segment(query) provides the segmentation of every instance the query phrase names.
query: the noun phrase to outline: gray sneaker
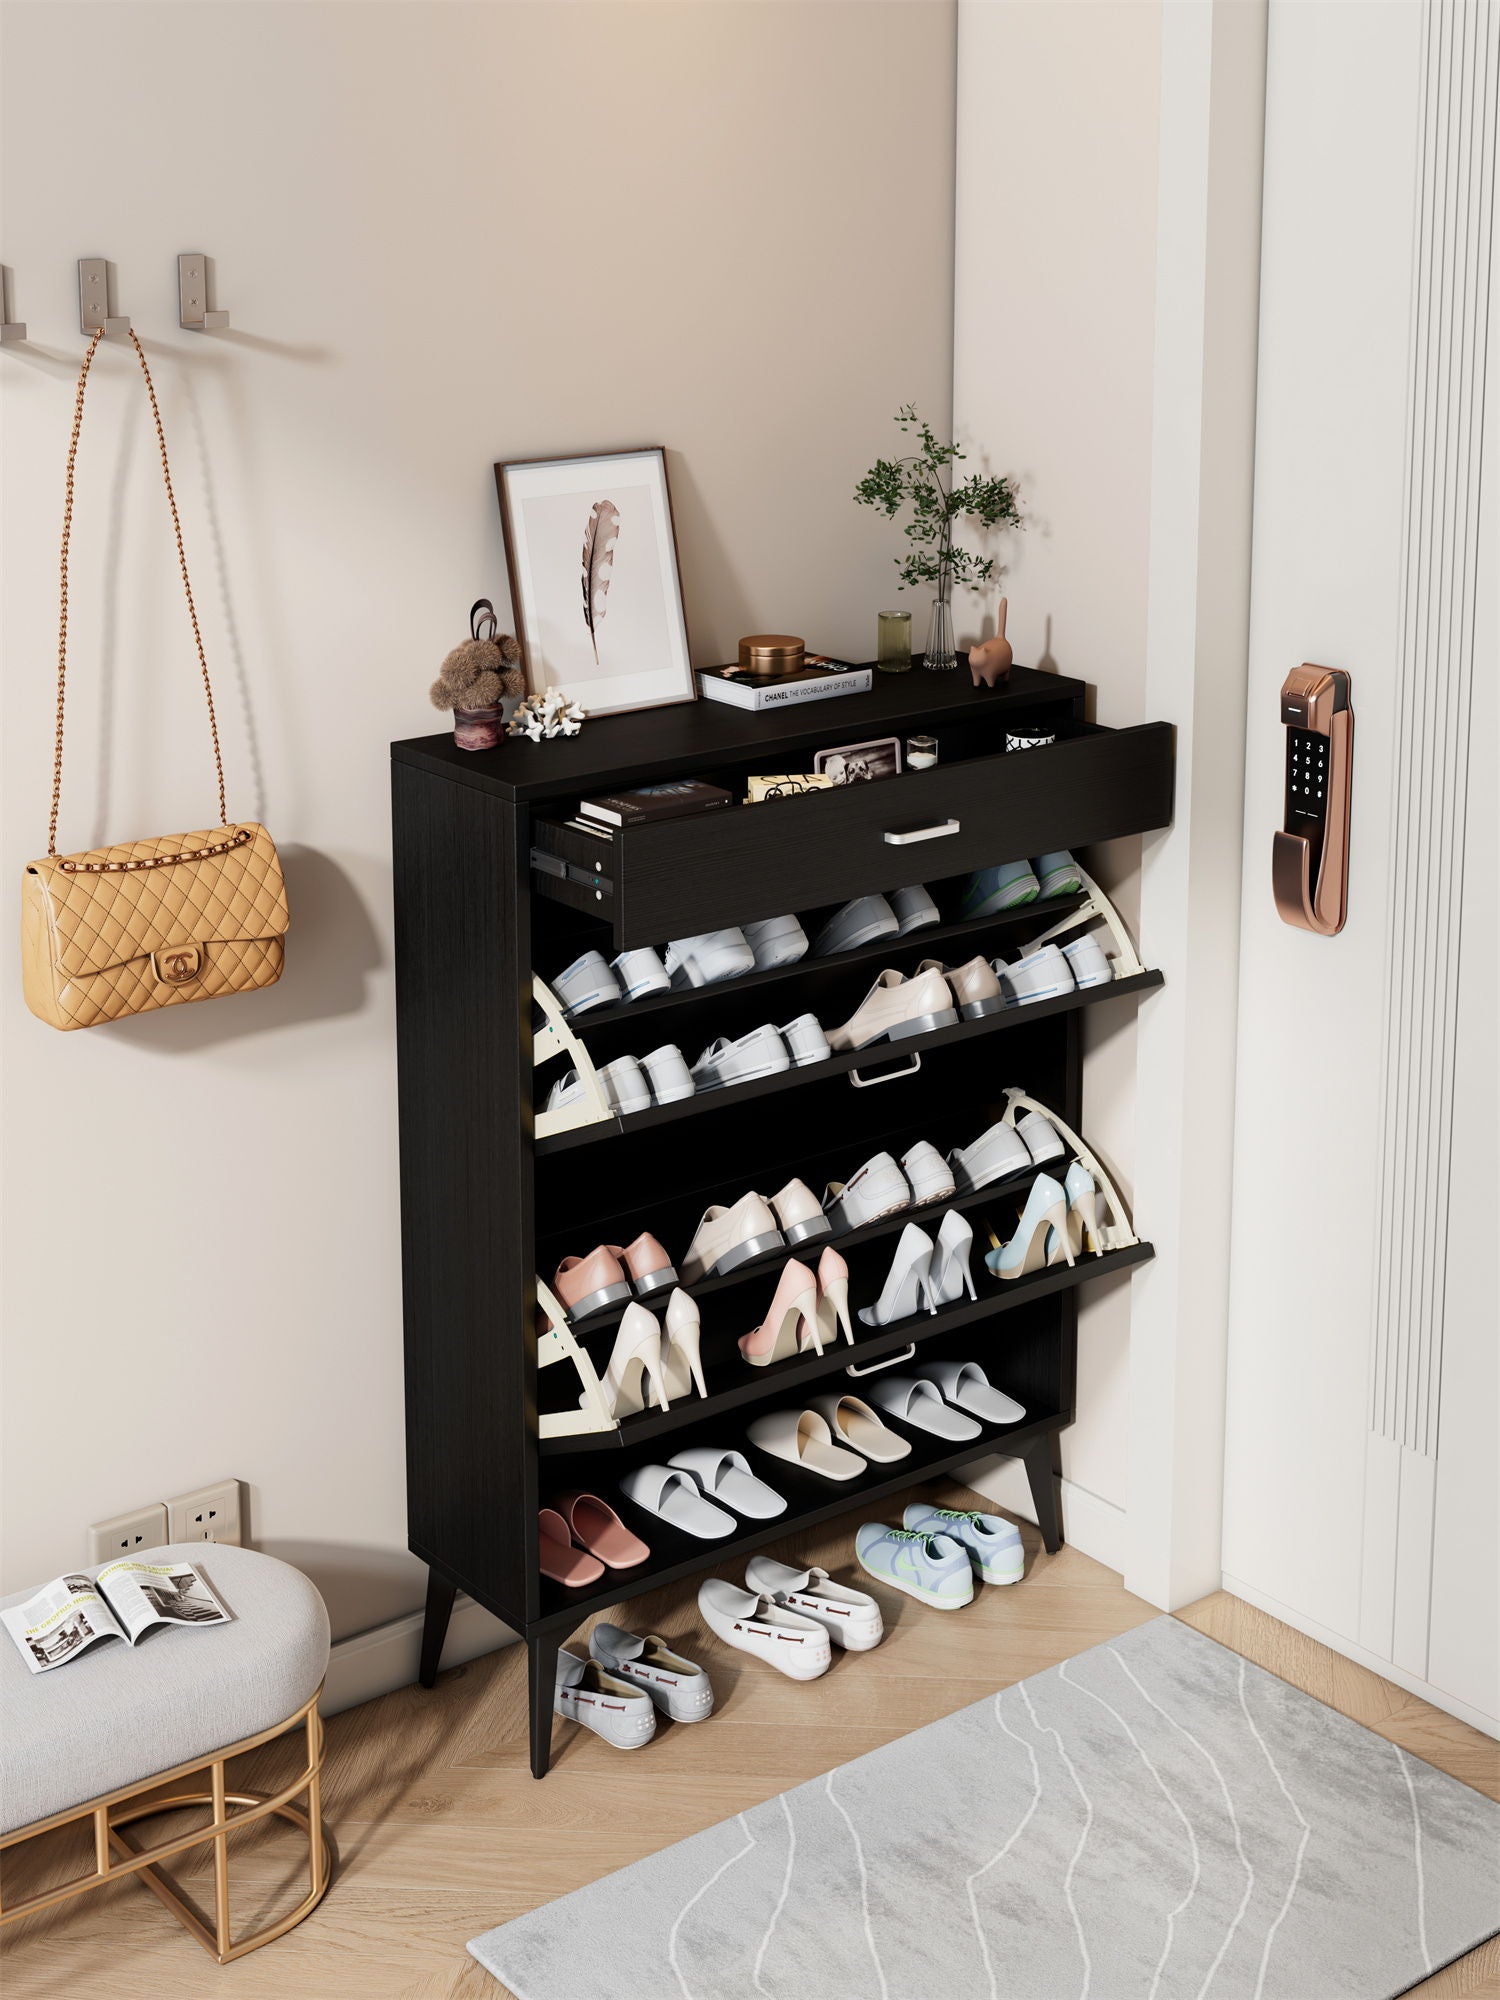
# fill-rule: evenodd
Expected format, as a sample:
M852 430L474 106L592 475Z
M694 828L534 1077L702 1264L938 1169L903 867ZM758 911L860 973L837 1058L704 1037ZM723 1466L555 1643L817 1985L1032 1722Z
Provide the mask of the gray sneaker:
M856 1555L861 1567L870 1575L937 1609L959 1608L970 1603L974 1595L973 1575L968 1550L946 1534L887 1528L882 1522L862 1524L856 1535Z
M642 1637L609 1623L599 1623L590 1635L590 1650L596 1662L618 1678L644 1691L652 1703L674 1721L686 1723L707 1719L713 1711L714 1697L708 1674L701 1666L671 1652L662 1638L652 1633Z
M563 1650L558 1654L554 1704L555 1712L590 1729L609 1744L626 1750L644 1746L655 1734L656 1712L650 1697L609 1674L598 1663Z

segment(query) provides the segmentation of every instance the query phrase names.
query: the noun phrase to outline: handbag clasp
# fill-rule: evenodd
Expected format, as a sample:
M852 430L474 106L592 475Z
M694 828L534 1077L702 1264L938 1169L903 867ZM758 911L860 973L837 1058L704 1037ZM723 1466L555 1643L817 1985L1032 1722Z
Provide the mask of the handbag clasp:
M187 984L197 978L202 970L202 951L197 945L187 944L174 946L155 951L151 955L153 971L160 982L175 985Z

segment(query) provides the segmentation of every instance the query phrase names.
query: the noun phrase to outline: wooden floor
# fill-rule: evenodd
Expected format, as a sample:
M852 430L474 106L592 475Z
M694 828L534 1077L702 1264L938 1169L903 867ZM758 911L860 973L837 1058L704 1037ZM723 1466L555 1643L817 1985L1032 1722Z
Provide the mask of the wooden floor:
M516 1646L444 1675L433 1693L411 1687L333 1718L328 1728L327 1812L340 1857L329 1898L300 1929L221 1971L146 1891L126 1883L9 1929L0 1984L6 2000L56 2000L94 1994L122 2000L502 2000L503 1991L464 1951L467 1938L1156 1616L1109 1571L1069 1548L1047 1558L1027 1526L1028 1574L1021 1586L985 1590L962 1615L937 1615L885 1591L889 1637L873 1655L839 1656L822 1682L797 1686L700 1632L691 1599L677 1586L631 1604L618 1622L680 1638L711 1669L719 1705L708 1725L664 1727L647 1750L627 1756L558 1721L553 1774L537 1785L527 1768L524 1651ZM1249 1607L1220 1593L1182 1614L1197 1628L1466 1782L1500 1798L1495 1743ZM261 1920L291 1881L292 1832L254 1830L230 1845L237 1919ZM1414 1990L1426 2000L1500 1994L1500 1950L1493 1943ZM800 1537L779 1552L840 1569L850 1560L849 1528ZM55 1837L17 1866L10 1887L19 1896L64 1863ZM278 1767L265 1764L242 1782L266 1786ZM196 1895L207 1880L201 1869L178 1877Z

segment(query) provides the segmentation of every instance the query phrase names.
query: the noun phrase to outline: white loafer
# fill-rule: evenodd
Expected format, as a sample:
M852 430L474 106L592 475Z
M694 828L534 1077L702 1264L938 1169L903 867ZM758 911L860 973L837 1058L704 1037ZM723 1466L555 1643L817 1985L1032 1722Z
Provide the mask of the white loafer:
M557 1659L554 1705L555 1712L588 1728L614 1747L632 1749L644 1746L655 1735L656 1711L649 1696L605 1671L597 1662L561 1649Z
M909 1207L912 1200L911 1190L892 1156L884 1151L874 1156L859 1169L847 1184L830 1183L825 1194L824 1209L837 1233L847 1233Z
M709 1578L699 1587L698 1602L700 1613L712 1631L726 1643L763 1660L796 1681L810 1681L827 1672L832 1660L829 1634L822 1624L723 1579Z
M1021 1006L1060 996L1073 990L1076 983L1068 960L1056 944L1046 944L1008 965L998 957L993 963L993 969L1002 984L1007 1006Z
M832 1052L823 1029L815 1016L808 1011L777 1030L785 1043L795 1066L805 1066L828 1059Z
M621 952L611 963L627 1002L638 1000L651 994L668 991L670 987L669 977L657 952L648 946Z
M745 924L742 928L744 939L753 952L755 968L762 971L777 969L799 962L809 951L809 939L795 914Z
M936 1201L950 1199L955 1192L953 1171L936 1148L926 1141L918 1141L901 1160L901 1170L910 1187L912 1206L923 1206Z
M1114 973L1113 964L1094 935L1087 934L1072 940L1061 947L1078 988L1085 989L1113 982Z
M698 1090L704 1091L759 1079L791 1068L791 1058L785 1043L774 1026L765 1024L732 1041L721 1038L710 1045L693 1065L691 1074Z
M594 1008L618 1003L622 997L620 985L613 971L600 952L591 949L581 955L551 982L566 1015L572 1018Z
M948 1159L957 1192L976 1191L1009 1176L1025 1172L1035 1161L1026 1141L1016 1129L1002 1120L995 1123L968 1146L956 1149Z
M882 971L850 1021L827 1031L828 1046L835 1051L858 1050L885 1038L895 1041L955 1024L960 1019L948 981L942 972L933 968L919 973L910 980L894 968Z
M625 1055L600 1068L598 1074L608 1103L617 1113L626 1114L649 1108L652 1101L651 1088L635 1056ZM576 1071L569 1071L553 1088L547 1100L547 1110L563 1108L582 1098L583 1087Z
M746 1585L784 1608L815 1621L826 1630L831 1640L849 1651L873 1650L883 1636L883 1623L878 1602L868 1594L834 1583L826 1570L815 1566L801 1571L762 1554L751 1558L746 1570Z
M609 1623L598 1623L590 1635L590 1650L597 1663L617 1678L641 1689L655 1707L677 1722L690 1723L707 1719L713 1711L714 1697L708 1674L700 1665L670 1651L664 1639L652 1633L643 1637Z
M846 904L825 923L819 932L814 947L814 955L823 957L858 948L883 938L900 935L900 922L884 895L873 895L855 899Z
M1024 1144L1033 1163L1040 1165L1051 1159L1063 1157L1067 1151L1060 1135L1050 1121L1039 1112L1033 1111L1025 1114L1018 1119L1014 1128Z
M672 941L667 945L664 962L673 990L685 990L739 977L756 969L754 953L740 928L728 928Z
M639 1059L656 1103L662 1105L684 1100L694 1095L696 1087L685 1059L677 1045L662 1046Z
M626 1473L620 1480L620 1489L636 1506L699 1539L714 1540L733 1534L738 1524L733 1515L705 1498L689 1474L660 1464L649 1464Z
M767 1414L752 1421L747 1428L748 1438L761 1450L827 1480L846 1481L857 1477L866 1470L866 1461L856 1453L835 1443L828 1420L814 1409L788 1409ZM941 1399L933 1389L930 1393L941 1405Z
M889 892L888 901L898 921L898 935L904 938L916 930L938 924L941 920L940 913L930 894L922 884Z
M673 1455L668 1462L671 1467L687 1474L707 1497L747 1518L761 1520L775 1518L786 1511L787 1501L751 1472L748 1460L738 1450L699 1446L685 1449Z
M710 1276L725 1275L741 1266L786 1248L786 1243L770 1207L758 1193L751 1191L731 1206L712 1205L702 1217L681 1266L682 1281L690 1286Z

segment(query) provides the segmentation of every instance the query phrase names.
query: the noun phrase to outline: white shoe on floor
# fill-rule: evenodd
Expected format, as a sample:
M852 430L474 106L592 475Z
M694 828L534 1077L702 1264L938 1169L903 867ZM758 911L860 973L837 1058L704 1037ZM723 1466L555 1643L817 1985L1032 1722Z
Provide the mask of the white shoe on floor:
M589 1640L591 1654L600 1666L619 1679L642 1689L654 1706L675 1721L689 1723L705 1720L713 1711L714 1697L708 1674L701 1666L670 1651L664 1639L652 1633L641 1637L621 1627L601 1622L594 1627Z
M901 1169L910 1187L912 1206L920 1206L951 1198L955 1192L954 1176L952 1170L937 1149L927 1141L918 1141L901 1160Z
M755 969L759 971L778 969L799 962L808 952L809 940L798 918L793 914L745 924L742 928L744 939L753 952Z
M721 1038L710 1045L693 1065L691 1074L697 1090L704 1091L750 1081L786 1071L792 1064L786 1044L774 1026L765 1024L732 1041Z
M846 1184L830 1183L826 1191L823 1205L836 1233L844 1234L909 1207L912 1201L911 1190L892 1156L886 1151L874 1156L861 1167Z
M698 1609L711 1630L726 1643L763 1660L796 1681L811 1681L826 1673L831 1663L831 1644L826 1628L814 1619L784 1608L756 1591L743 1589L723 1579L709 1578L699 1587Z
M609 1673L597 1662L561 1649L557 1659L554 1707L557 1714L582 1724L616 1748L632 1749L644 1746L655 1735L656 1711L649 1696Z
M867 1651L879 1644L884 1632L879 1604L869 1594L834 1583L826 1570L815 1566L800 1570L762 1554L751 1557L746 1570L746 1586L789 1610L815 1621L825 1629L832 1641L849 1651Z
M919 929L938 924L941 920L940 913L927 889L922 884L889 892L888 901L898 920L898 935L903 938Z
M879 894L855 899L843 906L822 927L815 942L814 955L821 957L859 948L882 938L900 935L900 923L888 900Z
M669 942L665 955L665 968L673 990L685 990L739 977L755 970L755 956L742 931L736 926Z

